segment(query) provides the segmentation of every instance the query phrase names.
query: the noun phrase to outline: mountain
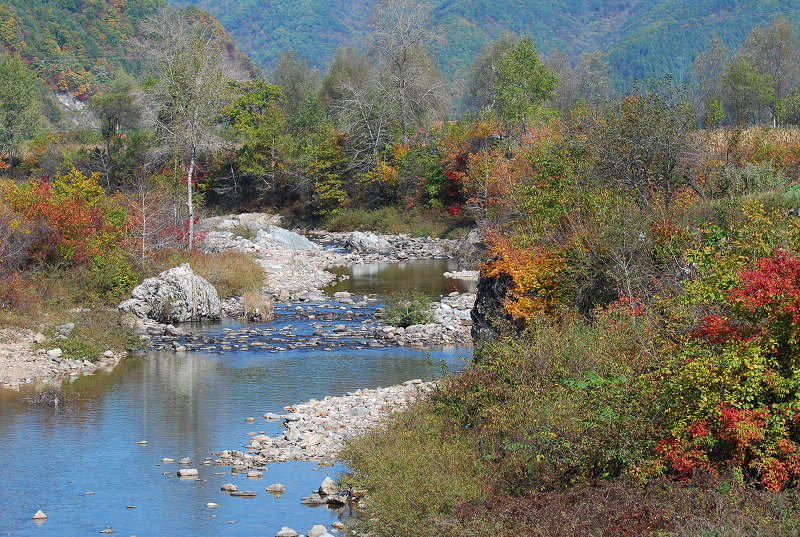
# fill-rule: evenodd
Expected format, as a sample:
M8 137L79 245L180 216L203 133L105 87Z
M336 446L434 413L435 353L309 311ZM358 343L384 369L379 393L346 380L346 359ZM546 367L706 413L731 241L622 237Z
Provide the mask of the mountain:
M732 47L738 47L755 24L767 22L784 13L800 24L800 0L432 0L434 23L440 26L447 41L436 50L443 72L456 84L464 80L464 75L476 53L504 31L530 35L544 54L556 49L564 50L574 57L597 50L604 52L621 85L627 84L631 79L672 74L677 78L686 73L696 55L704 50L715 31ZM308 58L311 64L320 67L327 65L339 45L362 45L379 0L171 0L178 5L194 4L214 14L248 55L262 68L273 67L281 51L292 49Z
M138 25L167 4L164 0L0 0L0 50L21 55L37 72L44 83L62 96L68 94L81 101L102 89L103 85L112 79L116 70L122 69L131 74L138 74L142 68L141 59L130 40L140 36ZM231 55L249 69L255 69L251 61L235 47L233 38L206 12L194 10L194 16L217 25L218 30Z

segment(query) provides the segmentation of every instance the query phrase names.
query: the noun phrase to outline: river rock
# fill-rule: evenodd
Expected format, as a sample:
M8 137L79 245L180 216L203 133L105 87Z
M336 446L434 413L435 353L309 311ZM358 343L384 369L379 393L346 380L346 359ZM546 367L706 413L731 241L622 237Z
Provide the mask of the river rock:
M306 534L307 537L322 537L328 533L327 528L322 525L314 525Z
M131 313L141 318L148 318L161 323L170 323L194 321L207 319L216 321L221 316L221 304L216 289L206 280L193 272L187 263L163 272L156 277L147 279L133 290L131 299L124 301L118 306L121 311Z
M331 496L335 495L338 491L336 484L330 477L326 477L323 481L318 490L318 494L326 496Z
M47 351L47 356L52 359L53 358L59 358L61 357L63 353L61 348L55 348Z
M179 460L179 464L184 465L191 465L192 463L192 459L189 457L184 457Z
M197 469L182 469L177 472L178 477L195 477L199 476L199 473Z
M348 249L361 253L376 253L387 252L393 250L392 245L386 240L373 233L364 233L359 231L355 231L350 234L345 245Z
M232 492L230 495L234 497L242 497L249 498L256 497L257 493L253 491L235 491L237 492Z
M276 535L276 537L298 537L298 532L293 529L284 526Z
M267 492L271 494L280 495L285 494L286 490L284 485L280 483L276 483L271 485L266 488L266 492Z
M41 510L37 510L37 512L33 515L32 519L37 520L43 520L48 518L46 514L42 511Z
M237 492L239 487L233 484L224 484L220 487L223 492Z
M281 247L290 250L300 250L307 251L320 250L321 246L309 240L305 237L297 233L275 226L270 226L266 229L260 229L257 233L255 243L263 249L267 250L277 247Z

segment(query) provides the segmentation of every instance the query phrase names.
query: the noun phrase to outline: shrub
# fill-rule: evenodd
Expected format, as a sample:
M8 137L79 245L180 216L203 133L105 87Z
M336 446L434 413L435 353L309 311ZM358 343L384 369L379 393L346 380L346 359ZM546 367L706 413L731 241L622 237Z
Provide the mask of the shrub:
M394 295L388 298L383 318L384 320L391 325L405 328L412 325L432 323L433 318L431 310L431 299L426 295L419 293L412 293L408 295Z

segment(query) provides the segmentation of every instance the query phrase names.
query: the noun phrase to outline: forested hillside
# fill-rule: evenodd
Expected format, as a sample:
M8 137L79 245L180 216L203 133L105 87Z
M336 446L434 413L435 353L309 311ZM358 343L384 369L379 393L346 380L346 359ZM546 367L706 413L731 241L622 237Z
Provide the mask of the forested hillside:
M113 79L115 71L122 69L130 73L138 73L141 68L141 56L136 48L131 46L131 40L139 35L139 25L145 19L154 15L167 3L163 0L5 0L0 3L0 49L21 55L38 73L42 81L55 91L69 91L82 100L97 92L103 85ZM225 36L230 51L246 62L250 62L237 52L230 37ZM197 10L196 17L209 16ZM221 25L218 30L224 35Z
M519 34L529 34L544 55L557 48L575 57L598 49L605 53L620 86L624 87L634 77L658 76L669 73L679 78L697 55L707 47L713 34L718 33L730 48L738 47L755 24L767 22L779 14L789 15L796 24L800 19L800 3L793 1L765 0L700 0L689 2L678 0L579 0L433 0L433 19L447 39L439 45L438 54L442 70L452 80L460 83L471 60L486 44L506 30ZM361 45L378 0L200 0L172 0L179 5L195 4L213 13L243 48L262 68L275 66L281 51L291 49L307 57L312 65L323 67L331 60L338 45Z

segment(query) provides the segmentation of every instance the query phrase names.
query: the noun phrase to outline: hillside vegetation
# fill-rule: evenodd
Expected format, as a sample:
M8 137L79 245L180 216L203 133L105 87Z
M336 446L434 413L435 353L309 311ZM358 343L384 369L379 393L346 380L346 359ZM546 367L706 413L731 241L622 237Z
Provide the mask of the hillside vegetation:
M563 50L574 57L597 50L604 52L622 89L635 77L641 78L671 74L677 79L687 71L694 58L707 47L714 33L719 34L730 48L739 47L755 24L764 23L781 14L787 14L797 24L800 19L800 12L793 3L774 0L700 0L689 2L678 0L656 0L645 2L634 0L499 0L493 1L433 0L433 22L442 27L446 41L436 46L440 66L449 79L457 83L456 94L473 57L486 45L505 31L529 35L545 55L556 49ZM177 5L196 5L213 13L261 68L276 66L281 51L292 49L318 67L326 66L339 46L361 46L379 0L309 0L302 2L279 0L172 0Z
M140 24L146 19L153 16L167 3L163 0L57 0L47 1L5 0L0 3L0 51L21 55L33 68L47 87L58 92L70 92L81 101L96 93L115 77L115 72L120 70L137 75L143 68L141 52L131 45L131 40L141 38ZM249 66L249 61L236 50L232 38L226 35L224 29L218 25L218 30L232 51L240 60ZM205 18L210 16L197 10L195 16Z

